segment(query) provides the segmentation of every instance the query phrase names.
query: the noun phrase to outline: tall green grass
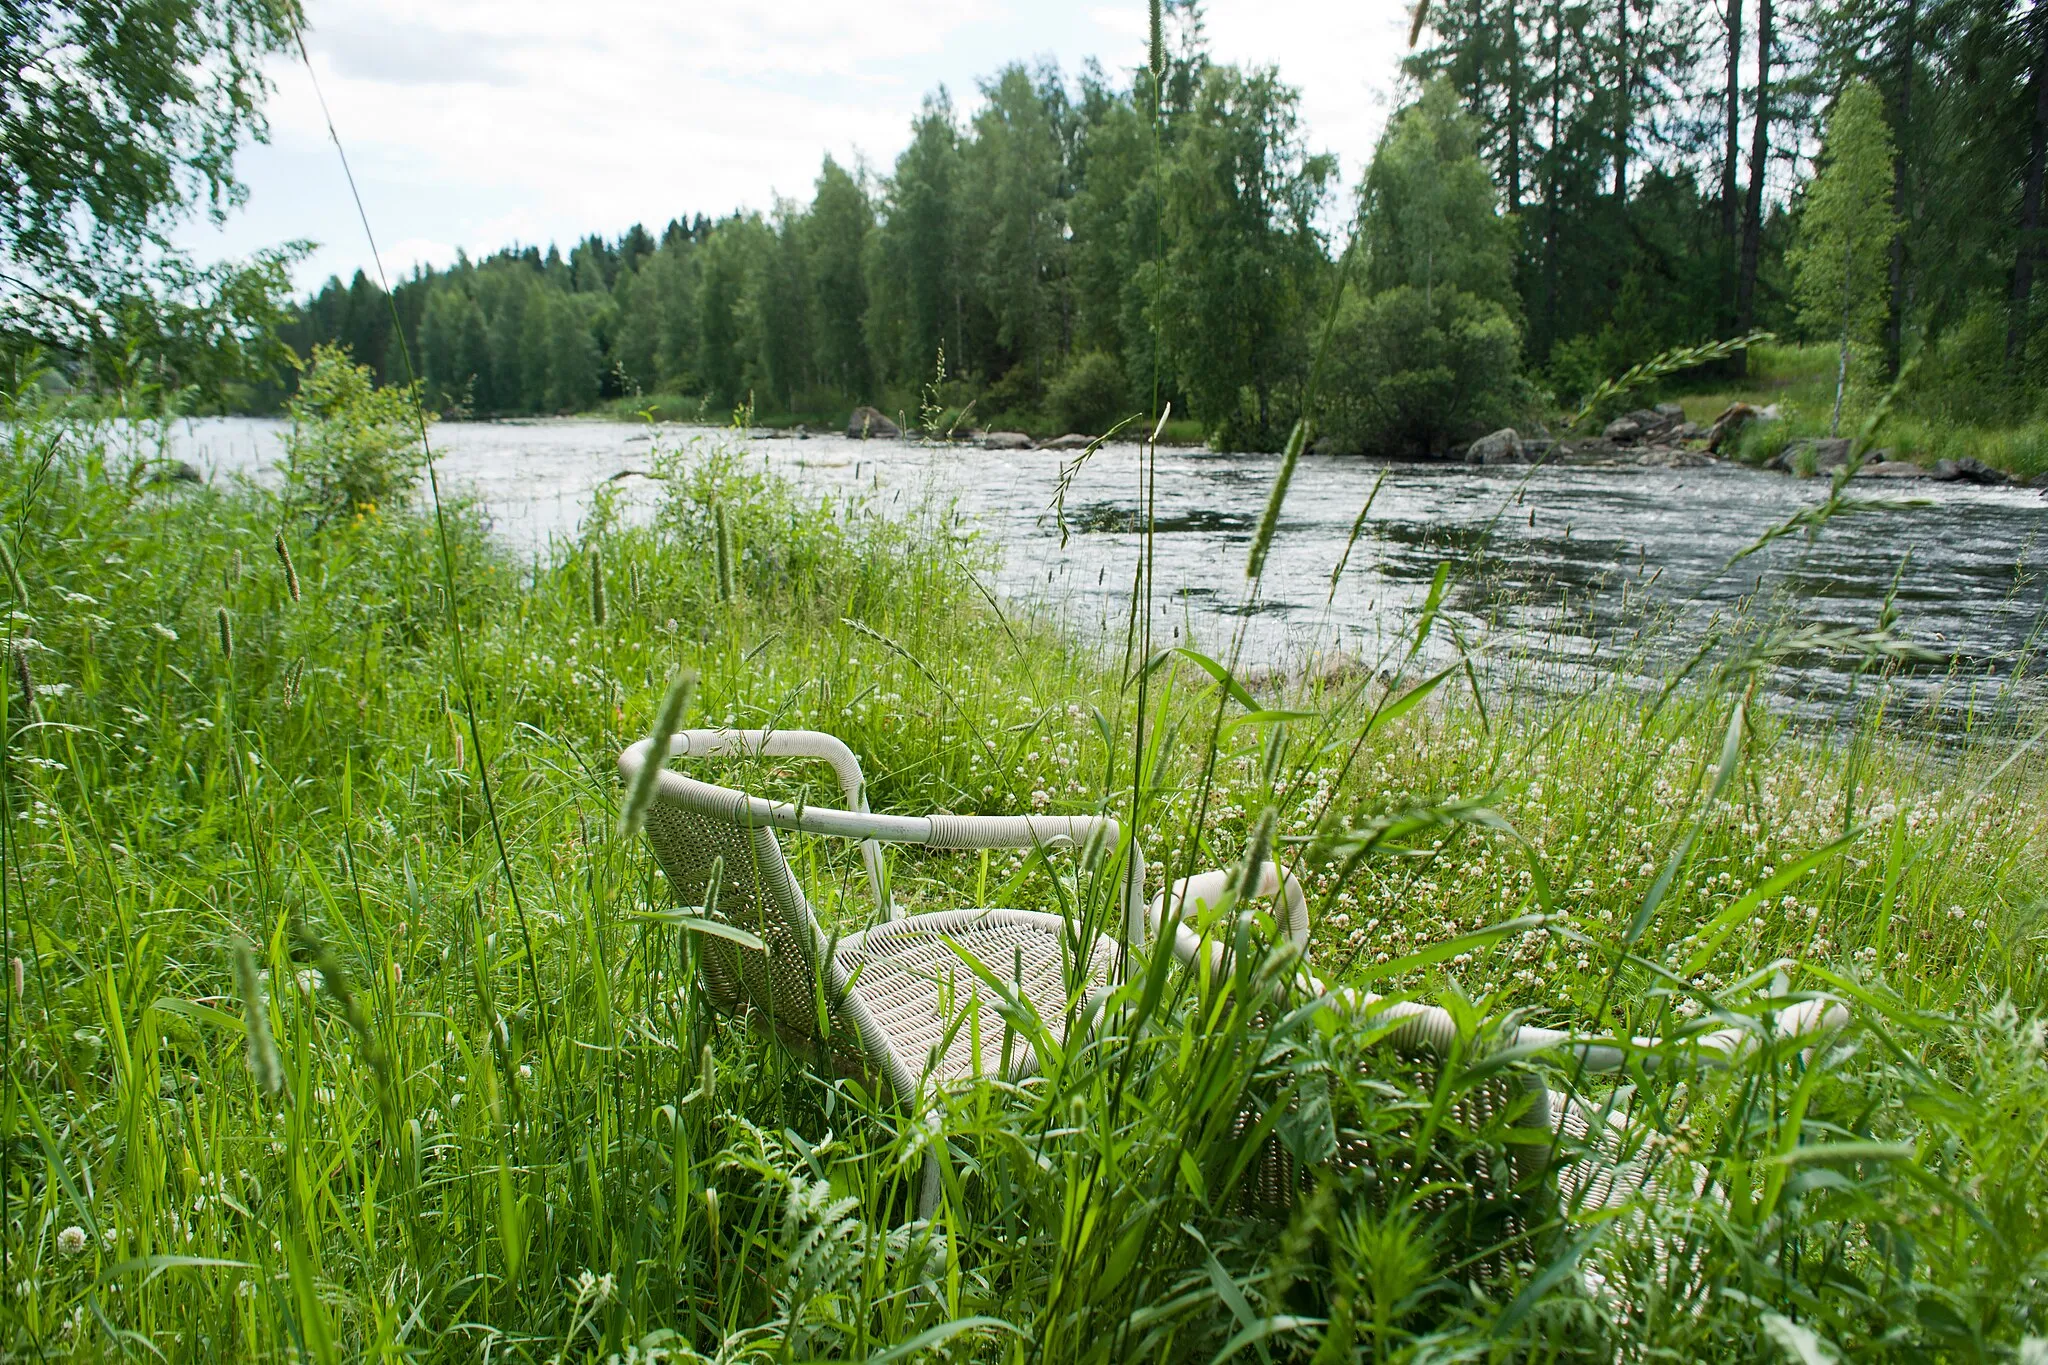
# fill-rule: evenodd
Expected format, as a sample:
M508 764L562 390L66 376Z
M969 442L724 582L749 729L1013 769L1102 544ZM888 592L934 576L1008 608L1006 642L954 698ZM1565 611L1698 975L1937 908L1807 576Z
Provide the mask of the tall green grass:
M2046 1331L2041 975L2044 764L2036 747L1926 748L1877 717L1836 736L1802 736L1771 719L1751 686L1768 653L1648 699L1617 685L1564 701L1477 694L1455 674L1310 682L1255 701L1182 654L1151 669L1140 748L1135 681L988 592L990 553L945 507L812 500L709 437L663 453L664 500L644 526L601 497L581 537L527 563L492 546L477 509L450 508L466 646L510 864L494 851L448 658L433 521L396 506L321 527L260 487L152 485L126 434L18 397L5 414L0 532L14 560L0 786L7 958L3 1348L13 1358L1319 1360L1716 1358L2015 1359ZM621 835L612 756L646 729L677 670L698 674L692 724L817 726L859 752L879 811L1132 811L1154 875L1232 865L1265 815L1314 894L1317 968L1329 978L1445 1003L1470 1023L1467 1043L1441 1067L1417 1068L1362 1023L1288 1006L1272 956L1240 952L1230 987L1141 970L1089 1041L1041 1046L1042 1077L957 1091L932 1125L711 1015L645 846ZM1497 1051L1504 1019L1661 1035L1763 1016L1816 992L1850 1003L1856 1023L1808 1055L1783 1045L1703 1076L1642 1065L1604 1097L1635 1121L1654 1194L1615 1217L1562 1206L1510 1156L1516 1133L1459 1122L1458 1096L1507 1072L1570 1080L1569 1063ZM893 852L891 883L908 909L1015 904L1107 917L1108 880L1058 857ZM1312 1175L1295 1210L1275 1222L1246 1205L1249 1129L1275 1135ZM853 851L794 839L791 857L835 928L868 915ZM940 1157L945 1197L932 1224L912 1218L923 1157ZM801 770L762 769L750 784L830 800Z

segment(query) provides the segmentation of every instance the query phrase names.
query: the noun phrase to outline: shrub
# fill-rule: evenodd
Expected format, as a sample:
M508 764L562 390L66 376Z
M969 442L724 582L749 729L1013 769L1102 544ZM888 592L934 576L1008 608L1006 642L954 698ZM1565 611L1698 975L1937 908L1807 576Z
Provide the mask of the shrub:
M1786 450L1793 437L1791 424L1785 420L1767 421L1758 420L1746 423L1737 439L1737 457L1747 464L1760 465L1769 462ZM1805 473L1812 473L1812 458L1809 454Z
M1514 321L1502 306L1453 289L1438 286L1431 297L1413 286L1400 286L1347 306L1331 341L1323 430L1340 450L1390 456L1440 455L1454 442L1508 423L1530 402L1530 388L1519 372L1520 339Z
M1922 349L1909 389L1908 406L1923 415L1951 423L1987 426L2014 424L2048 411L2039 398L2048 383L2048 338L2038 333L2019 366L2010 365L2006 357L2008 315L2003 300L1986 298L1973 308L1963 320Z
M293 502L311 511L318 523L371 510L410 493L426 461L419 436L417 386L376 388L369 368L354 364L345 347L317 346L288 410L292 426L286 437L286 478Z
M1074 355L1048 389L1048 404L1055 423L1067 431L1101 435L1134 412L1123 370L1115 358L1098 350Z

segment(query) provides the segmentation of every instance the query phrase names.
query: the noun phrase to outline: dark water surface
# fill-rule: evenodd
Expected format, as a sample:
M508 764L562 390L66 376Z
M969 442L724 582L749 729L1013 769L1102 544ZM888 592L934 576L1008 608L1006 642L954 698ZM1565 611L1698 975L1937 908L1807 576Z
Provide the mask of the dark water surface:
M1730 567L1730 557L1826 494L1826 483L1739 468L1477 468L1308 457L1299 466L1257 599L1248 596L1244 565L1272 480L1274 457L1160 449L1152 498L1155 641L1190 640L1221 656L1242 631L1239 657L1249 668L1299 667L1310 655L1380 659L1402 647L1443 561L1454 566L1448 618L1469 645L1522 685L1571 687L1590 664L1640 671L1644 678L1736 619L1870 627L1894 594L1902 633L1951 657L1948 666L1911 668L1888 681L1896 701L1953 725L2037 706L2048 693L2028 675L2048 596L2040 570L2048 501L2033 490L1859 480L1855 495L1895 505L1836 517L1814 541L1797 533ZM826 438L750 441L749 456L819 492L853 491L906 507L931 494L956 503L1004 552L999 584L1008 596L1049 604L1077 633L1123 639L1144 519L1138 446L1106 446L1075 473L1065 497L1066 545L1052 508L1070 454L952 449ZM443 484L479 496L507 541L533 549L574 532L595 488L623 470L646 470L653 438L644 426L590 421L445 424L433 429ZM279 456L280 423L214 418L179 425L173 452L212 471L258 472ZM1810 655L1775 671L1770 686L1793 709L1825 716L1873 687L1847 660ZM1330 583L1359 511L1384 471L1386 477L1333 596ZM644 509L657 494L648 479L622 481L630 503ZM688 428L661 428L664 444L715 439ZM1453 658L1452 631L1442 631L1431 652Z

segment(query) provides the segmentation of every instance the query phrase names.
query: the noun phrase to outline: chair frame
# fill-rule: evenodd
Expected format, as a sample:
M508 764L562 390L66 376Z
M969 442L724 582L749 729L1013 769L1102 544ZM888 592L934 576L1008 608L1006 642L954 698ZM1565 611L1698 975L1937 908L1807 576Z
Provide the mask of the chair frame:
M760 841L765 835L786 882L773 908L794 940L811 980L823 988L830 1011L850 1027L866 1065L904 1102L926 1108L924 1093L941 1058L935 1055L921 1067L899 1047L861 975L864 962L886 961L891 945L914 935L942 935L957 955L952 934L1006 927L1021 936L1052 935L1085 957L1084 980L1108 964L1108 979L1082 999L1076 1016L1084 1021L1121 974L1130 948L1142 946L1147 927L1142 850L1110 816L904 816L871 813L867 808L864 776L854 752L834 736L819 731L694 729L672 735L665 756L713 759L810 759L830 764L847 803L841 808L772 800L693 778L664 766L656 775L654 806L709 819L752 839L757 860L770 852ZM1122 939L1098 934L1093 946L1076 940L1082 927L1060 914L1001 908L979 908L904 915L892 904L881 847L884 842L951 850L1061 848L1129 858L1118 894ZM880 917L872 927L845 937L827 938L773 837L776 830L857 840ZM651 738L628 747L618 758L618 771L630 790L653 749ZM938 1196L938 1165L927 1159L919 1213L929 1217ZM1013 1068L1007 1047L999 1069L1010 1072L1035 1070L1037 1059L1027 1043ZM682 891L651 818L649 836L678 896ZM739 1007L760 1012L760 1004L742 982L733 993ZM975 1074L991 1074L975 1054Z

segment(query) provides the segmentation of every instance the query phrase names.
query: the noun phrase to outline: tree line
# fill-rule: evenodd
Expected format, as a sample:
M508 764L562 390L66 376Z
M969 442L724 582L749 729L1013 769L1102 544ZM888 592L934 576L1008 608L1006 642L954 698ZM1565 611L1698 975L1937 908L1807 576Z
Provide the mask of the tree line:
M1984 422L2037 417L2048 374L2039 292L2048 129L2048 0L1431 0L1406 65L1408 100L1383 133L1355 199L1336 200L1336 161L1303 128L1298 94L1274 71L1213 61L1193 0L1169 4L1157 60L1121 73L1012 64L983 81L966 111L942 89L927 98L894 165L875 171L825 159L808 199L542 249L525 245L415 273L389 295L360 274L291 304L284 281L305 243L204 269L167 247L166 227L199 205L232 206L234 144L261 131L261 58L286 44L295 13L281 0L238 0L219 10L176 0L162 50L116 45L117 62L37 73L38 54L93 44L97 10L52 2L0 45L0 67L21 76L23 99L0 101L0 251L0 361L33 362L78 388L152 386L189 406L276 408L297 382L280 353L339 343L393 384L416 362L427 399L443 411L487 416L638 407L838 419L853 404L966 411L968 423L1093 431L1169 402L1222 446L1273 447L1300 413L1314 357L1324 354L1317 429L1335 447L1414 454L1578 394L1659 350L1762 329L1838 347L1846 391L1866 397L1914 359L1911 401ZM136 122L101 116L126 102L151 115Z
M1225 446L1271 447L1294 420L1331 294L1345 278L1320 425L1342 445L1432 449L1549 391L1566 399L1660 349L1762 329L1833 342L1834 328L1799 285L1800 237L1826 117L1852 85L1874 91L1891 149L1886 183L1853 188L1891 203L1895 222L1878 243L1876 309L1856 290L1858 373L1888 377L1909 353L1935 355L1994 407L2028 408L2044 368L2032 281L2041 247L2043 137L2048 133L2048 9L1974 0L1723 0L1711 7L1664 0L1437 0L1406 70L1419 93L1383 135L1355 205L1331 203L1335 158L1310 148L1296 93L1274 72L1212 61L1196 5L1171 6L1163 77L1012 65L981 83L978 107L964 118L943 89L927 99L893 168L875 177L825 158L810 201L586 239L567 251L515 248L408 279L394 299L435 404L480 414L570 411L651 395L685 396L715 414L747 401L760 413L832 415L857 402L915 411L936 376L943 401L975 404L973 420L1093 429L1169 400ZM293 342L343 341L392 379L390 304L363 278L331 282L304 307Z

